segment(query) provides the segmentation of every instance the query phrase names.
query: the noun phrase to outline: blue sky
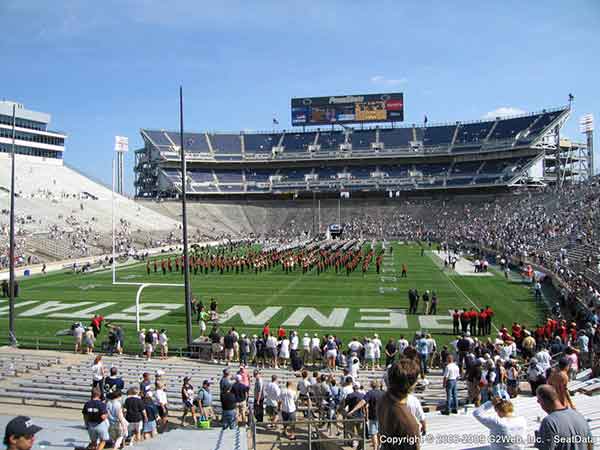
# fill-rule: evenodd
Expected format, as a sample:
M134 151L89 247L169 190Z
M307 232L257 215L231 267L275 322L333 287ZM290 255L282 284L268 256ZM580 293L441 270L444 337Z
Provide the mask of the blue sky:
M114 135L130 136L131 148L141 147L140 128L178 129L178 86L183 83L185 98L185 125L187 130L270 130L273 116L279 119L281 128L290 128L290 97L404 91L406 123L421 122L426 113L430 123L478 119L499 108L531 111L566 104L569 91L575 95L573 115L563 134L581 140L576 121L583 113L592 113L600 122L600 0L503 1L499 2L465 1L289 1L117 0L0 0L1 56L0 97L24 103L28 108L53 114L52 128L68 132L66 162L109 183ZM133 190L133 155L128 155L126 174L128 191Z

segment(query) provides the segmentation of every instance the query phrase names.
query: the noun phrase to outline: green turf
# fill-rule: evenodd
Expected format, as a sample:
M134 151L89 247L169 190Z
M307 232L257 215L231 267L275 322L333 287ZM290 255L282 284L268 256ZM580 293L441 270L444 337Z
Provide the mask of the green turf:
M347 341L350 336L377 332L384 339L401 335L411 336L422 327L418 316L407 316L408 328L392 329L381 326L365 328L355 328L354 324L361 321L361 316L379 315L377 313L359 312L361 308L408 308L407 290L415 286L421 293L426 289L434 290L439 297L438 315L448 315L449 309L477 306L490 305L496 312L495 324L519 322L534 326L543 314L541 306L535 303L530 287L519 282L509 281L497 273L489 277L470 277L444 272L430 254L421 255L419 246L394 244L393 263L384 264L385 273L376 274L374 261L365 277L359 269L347 277L345 271L338 274L332 269L318 276L315 271L304 275L300 272L286 274L280 268L257 274L213 273L191 276L193 293L207 303L212 296L218 300L220 312L234 305L248 305L256 315L267 307L282 307L271 319L272 327L278 327L299 307L313 307L328 317L333 308L349 308L342 327L329 329L309 318L296 327L300 332L333 332ZM70 313L104 302L116 303L98 311L105 316L120 312L135 305L136 286L113 286L110 270L88 274L59 273L22 280L16 320L17 336L26 342L37 336L49 337L77 320L88 322L89 318L53 318L46 315L25 318L22 314L47 301L70 302L93 302L88 305L70 308L60 312ZM117 281L137 283L183 283L181 273L147 275L144 263L118 270ZM185 338L185 309L181 307L151 323L142 323L143 327L168 328L172 347L182 346ZM183 304L183 288L151 286L143 290L142 303L168 303ZM253 334L262 329L262 325L245 325L238 315L223 325L223 329L233 325L242 332ZM135 341L135 322L114 320L125 328L127 346L131 347ZM0 327L7 331L6 301L0 303ZM443 343L451 339L450 330L430 330ZM402 263L408 265L408 278L399 278ZM397 288L396 292L380 292L380 287ZM382 282L381 277L396 277L396 281ZM37 303L20 306L25 301L36 301ZM199 333L197 325L193 330L196 337Z

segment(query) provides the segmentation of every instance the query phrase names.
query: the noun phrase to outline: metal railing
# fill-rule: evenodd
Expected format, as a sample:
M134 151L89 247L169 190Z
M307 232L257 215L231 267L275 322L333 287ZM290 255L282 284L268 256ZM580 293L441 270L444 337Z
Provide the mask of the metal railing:
M290 424L297 428L306 426L306 439L298 439L297 434L295 442L307 443L308 450L312 450L314 444L327 443L347 444L353 441L359 441L359 448L365 449L367 442L367 420L365 416L356 418L343 417L338 419L323 418L328 416L328 411L314 410L312 401L309 399L307 407L299 407L296 412L306 412L307 419L297 420ZM257 428L259 424L266 424L266 422L256 422L254 405L250 405L248 411L248 425L251 435L251 446L252 450L256 450L258 442L257 438L258 434ZM331 424L337 428L341 425L343 431L341 437L319 437L320 428ZM352 424L359 424L359 435L353 435L349 430ZM280 425L285 425L285 423L280 423Z

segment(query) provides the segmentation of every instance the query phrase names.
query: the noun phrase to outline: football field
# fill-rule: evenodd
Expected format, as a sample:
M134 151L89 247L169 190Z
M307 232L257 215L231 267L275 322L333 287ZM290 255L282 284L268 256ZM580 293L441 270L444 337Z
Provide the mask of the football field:
M495 312L494 325L498 327L503 323L509 326L515 320L533 327L542 317L545 309L535 301L530 286L516 279L508 280L492 269L490 276L470 276L444 270L437 257L428 251L422 256L420 246L393 243L393 253L385 252L381 273L377 275L374 261L365 276L359 268L348 277L345 270L337 274L333 268L319 275L315 271L286 273L279 266L270 271L243 273L228 272L191 275L192 291L207 307L212 297L218 301L222 330L234 326L240 333L259 334L265 322L270 321L272 330L280 326L303 333L336 334L347 342L350 337L378 333L382 340L402 335L411 338L417 330L430 331L442 344L452 339L452 322L449 310L490 306ZM56 333L69 328L73 322L80 321L87 325L94 314L102 314L108 321L124 326L126 350L137 351L135 302L138 285L113 285L111 270L99 270L88 274L65 272L36 276L20 280L20 290L16 308L16 333L22 344L32 345L36 338L43 344L57 343ZM167 328L172 349L184 346L185 334L185 310L182 286L156 286L152 283L178 284L184 282L181 273L146 273L146 263L140 263L118 268L117 281L138 284L147 283L141 294L141 328ZM427 289L436 293L439 299L437 315L422 315L423 301L419 305L419 315L409 315L407 290L414 287L422 294ZM0 328L8 330L8 300L0 297ZM400 278L402 263L408 267L408 277ZM64 348L71 348L71 338L61 337ZM198 324L194 323L194 338L200 335ZM7 342L4 331L1 342ZM100 340L107 338L103 331Z

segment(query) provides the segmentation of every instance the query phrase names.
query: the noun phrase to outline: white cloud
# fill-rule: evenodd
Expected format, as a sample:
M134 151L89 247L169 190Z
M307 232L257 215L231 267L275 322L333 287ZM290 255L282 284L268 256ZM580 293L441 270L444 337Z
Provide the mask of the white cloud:
M408 78L391 79L384 77L386 76L379 75L375 75L370 78L371 83L381 85L389 86L393 86L408 83Z
M526 111L516 107L508 107L504 106L488 112L483 116L483 119L493 119L497 117L513 116L516 115L524 114Z

